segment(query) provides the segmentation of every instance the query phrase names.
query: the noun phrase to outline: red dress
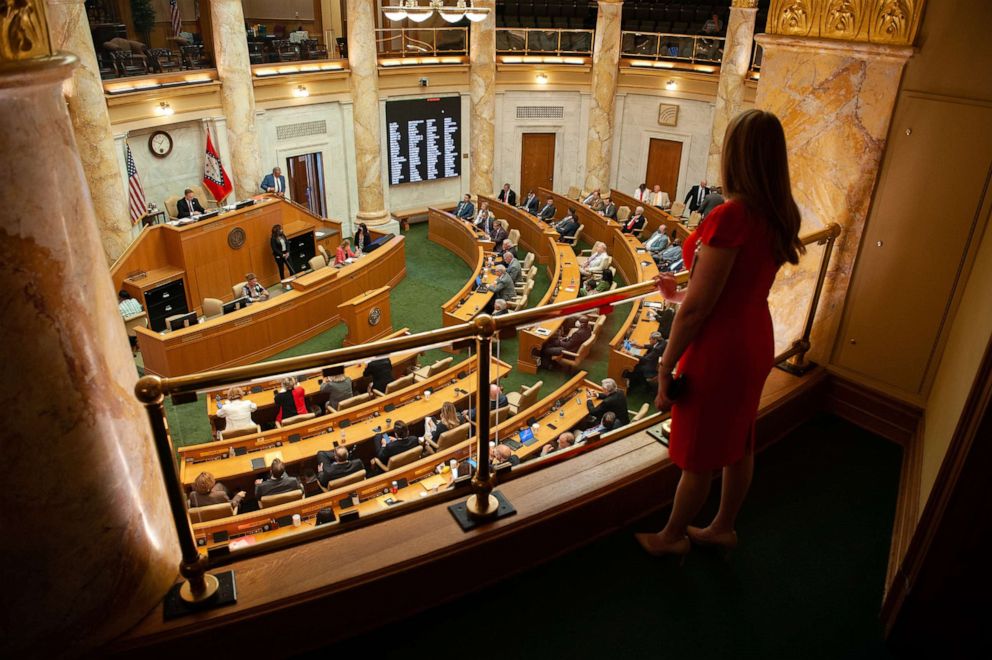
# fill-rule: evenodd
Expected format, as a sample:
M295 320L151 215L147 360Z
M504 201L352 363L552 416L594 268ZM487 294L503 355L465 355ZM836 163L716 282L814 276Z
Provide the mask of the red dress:
M698 243L719 248L739 248L733 266L720 297L697 335L679 360L679 372L686 376L686 391L673 405L669 457L683 470L705 472L736 463L753 450L754 423L763 386L773 365L774 353L773 329L767 298L779 267L772 252L772 235L764 219L737 200L717 206L686 240L683 247L685 266L691 270Z

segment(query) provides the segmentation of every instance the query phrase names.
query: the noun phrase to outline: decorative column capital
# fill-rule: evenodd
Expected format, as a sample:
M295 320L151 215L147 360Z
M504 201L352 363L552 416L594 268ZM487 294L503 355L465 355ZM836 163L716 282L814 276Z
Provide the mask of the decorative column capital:
M766 33L797 37L808 37L893 45L912 45L919 28L926 0L772 0L766 28Z
M48 31L43 0L20 0L16 2L6 1L0 2L0 65L17 61L53 55L53 51Z
M731 8L748 9L757 9L758 4L758 0L731 0Z

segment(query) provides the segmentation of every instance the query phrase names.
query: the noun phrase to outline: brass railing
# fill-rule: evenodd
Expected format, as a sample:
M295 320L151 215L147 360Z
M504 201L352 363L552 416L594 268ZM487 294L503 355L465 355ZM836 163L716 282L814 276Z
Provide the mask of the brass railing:
M379 57L411 57L468 55L468 28L462 27L438 28L403 28L394 28L376 29L376 44Z
M716 36L624 31L621 38L621 57L633 59L672 60L696 64L721 64L725 38Z
M580 29L525 28L496 28L496 52L502 55L573 55L589 57L592 53L594 30Z
M135 387L136 396L146 408L182 553L180 573L189 581L182 585L181 596L187 603L208 605L218 588L218 580L205 572L208 568L222 565L232 558L276 549L328 535L330 530L317 528L309 533L290 536L261 547L220 556L201 555L195 539L165 414L164 401L166 395L176 396L249 380L343 364L415 349L424 349L449 344L456 348L474 346L479 361L475 410L488 410L492 340L503 331L515 330L549 320L594 310L608 315L614 307L657 292L656 285L651 281L632 284L615 290L496 317L480 315L468 323L386 340L295 357L171 378L144 375ZM473 493L466 503L469 514L478 521L486 521L497 514L497 503L493 493L496 481L489 458L490 415L478 414L476 421L477 457L478 465L471 483ZM788 350L776 356L776 364L790 360L789 371L801 372L810 367L804 358L810 346L810 334L834 243L840 232L839 226L834 224L803 238L803 244L820 244L825 246L803 333ZM374 516L375 520L390 519L399 513L395 511ZM682 273L679 280L687 281L687 273ZM634 429L646 427L642 420ZM659 415L648 419L658 421Z

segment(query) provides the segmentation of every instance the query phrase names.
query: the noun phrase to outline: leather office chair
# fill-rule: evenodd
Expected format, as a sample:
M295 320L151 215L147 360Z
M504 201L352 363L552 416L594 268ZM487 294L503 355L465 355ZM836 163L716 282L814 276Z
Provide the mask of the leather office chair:
M366 477L366 469L362 469L335 480L331 480L326 488L321 488L326 492L328 492L344 486L349 485L363 481Z
M414 384L415 380L415 374L412 373L395 380L388 384L384 393L373 389L373 394L378 397L382 397Z
M673 203L669 211L670 215L671 215L675 218L681 218L685 210L686 206L684 202L680 201Z
M500 423L504 422L511 417L511 409L510 405L507 405L490 411L490 429L495 428Z
M327 251L322 245L317 245L317 249L319 253L323 258L326 265L330 265L331 259Z
M204 298L202 305L202 312L204 316L209 319L222 315L223 311L222 307L223 305L223 301L215 298Z
M250 435L261 432L261 427L256 423L254 427L250 427L242 429L232 430L222 430L218 432L218 439L223 440L230 439Z
M551 358L557 363L565 367L571 371L575 371L591 351L593 345L597 340L601 332L606 320L606 315L600 315L593 325L592 332L589 338L581 344L577 352L564 351L559 355Z
M243 288L246 282L240 282L232 286L232 293L235 299L243 297Z
M283 504L303 499L305 493L301 490L298 489L287 492L264 496L259 499L259 507L262 509L269 508Z
M428 440L428 443L435 452L445 450L458 444L468 439L470 434L471 424L466 422L441 434L436 440Z
M508 301L508 309L514 312L522 310L526 305L530 294L534 286L534 281L532 280L526 283L524 288L517 297L515 297L512 301Z
M306 413L285 418L276 422L277 428L308 420L313 419L316 415L313 413Z
M399 468L414 462L420 458L423 447L418 446L391 457L385 465L376 457L372 458L372 463L385 473Z
M309 260L308 264L311 270L314 271L318 270L327 266L324 256L318 254L313 257Z
M165 208L170 220L177 220L178 216L177 203L181 196L171 196L165 199Z
M237 515L237 508L233 507L231 503L223 502L218 504L200 507L189 507L189 516L192 523L197 523L208 522L232 516Z
M527 271L532 267L534 263L535 257L534 253L529 252L525 256L522 262L522 270Z
M522 387L520 392L511 392L506 395L510 406L510 414L516 416L520 411L528 408L536 403L540 391L544 382L539 380L529 387Z
M413 372L416 381L420 381L425 380L437 374L449 366L453 361L453 357L447 357L430 365L418 369Z
M558 242L570 245L578 245L578 241L582 234L584 229L584 224L580 224L578 228L575 233L571 236L559 236Z
M618 208L617 213L616 220L621 224L628 220L631 214L631 210L629 206L623 205Z
M515 246L519 245L520 231L514 228L509 231L508 238L511 244Z
M337 412L354 407L371 400L373 398L371 393L366 392L343 400L338 404Z
M567 197L572 200L579 200L581 193L580 189L576 186L570 186L568 190Z
M524 277L523 281L515 285L515 290L518 295L523 292L529 282L533 282L537 273L537 266L531 266L530 269L524 272Z

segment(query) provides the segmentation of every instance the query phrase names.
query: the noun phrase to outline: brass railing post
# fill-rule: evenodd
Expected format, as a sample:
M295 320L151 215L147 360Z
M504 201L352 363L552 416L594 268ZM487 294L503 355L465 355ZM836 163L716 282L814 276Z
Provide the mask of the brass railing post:
M466 507L470 515L476 519L485 519L495 515L499 507L497 499L491 494L494 486L494 479L491 469L489 451L490 423L490 399L489 394L491 374L492 337L495 331L495 325L491 316L482 313L473 320L478 333L477 341L478 377L476 397L476 432L478 443L478 465L472 484L474 494L467 500Z
M135 385L135 394L146 408L165 485L169 503L180 545L182 558L178 572L187 580L179 587L179 595L184 602L190 605L205 605L217 594L220 584L218 578L206 572L208 559L199 553L188 514L185 494L180 481L175 455L168 432L163 403L164 399L162 380L156 376L144 376Z

